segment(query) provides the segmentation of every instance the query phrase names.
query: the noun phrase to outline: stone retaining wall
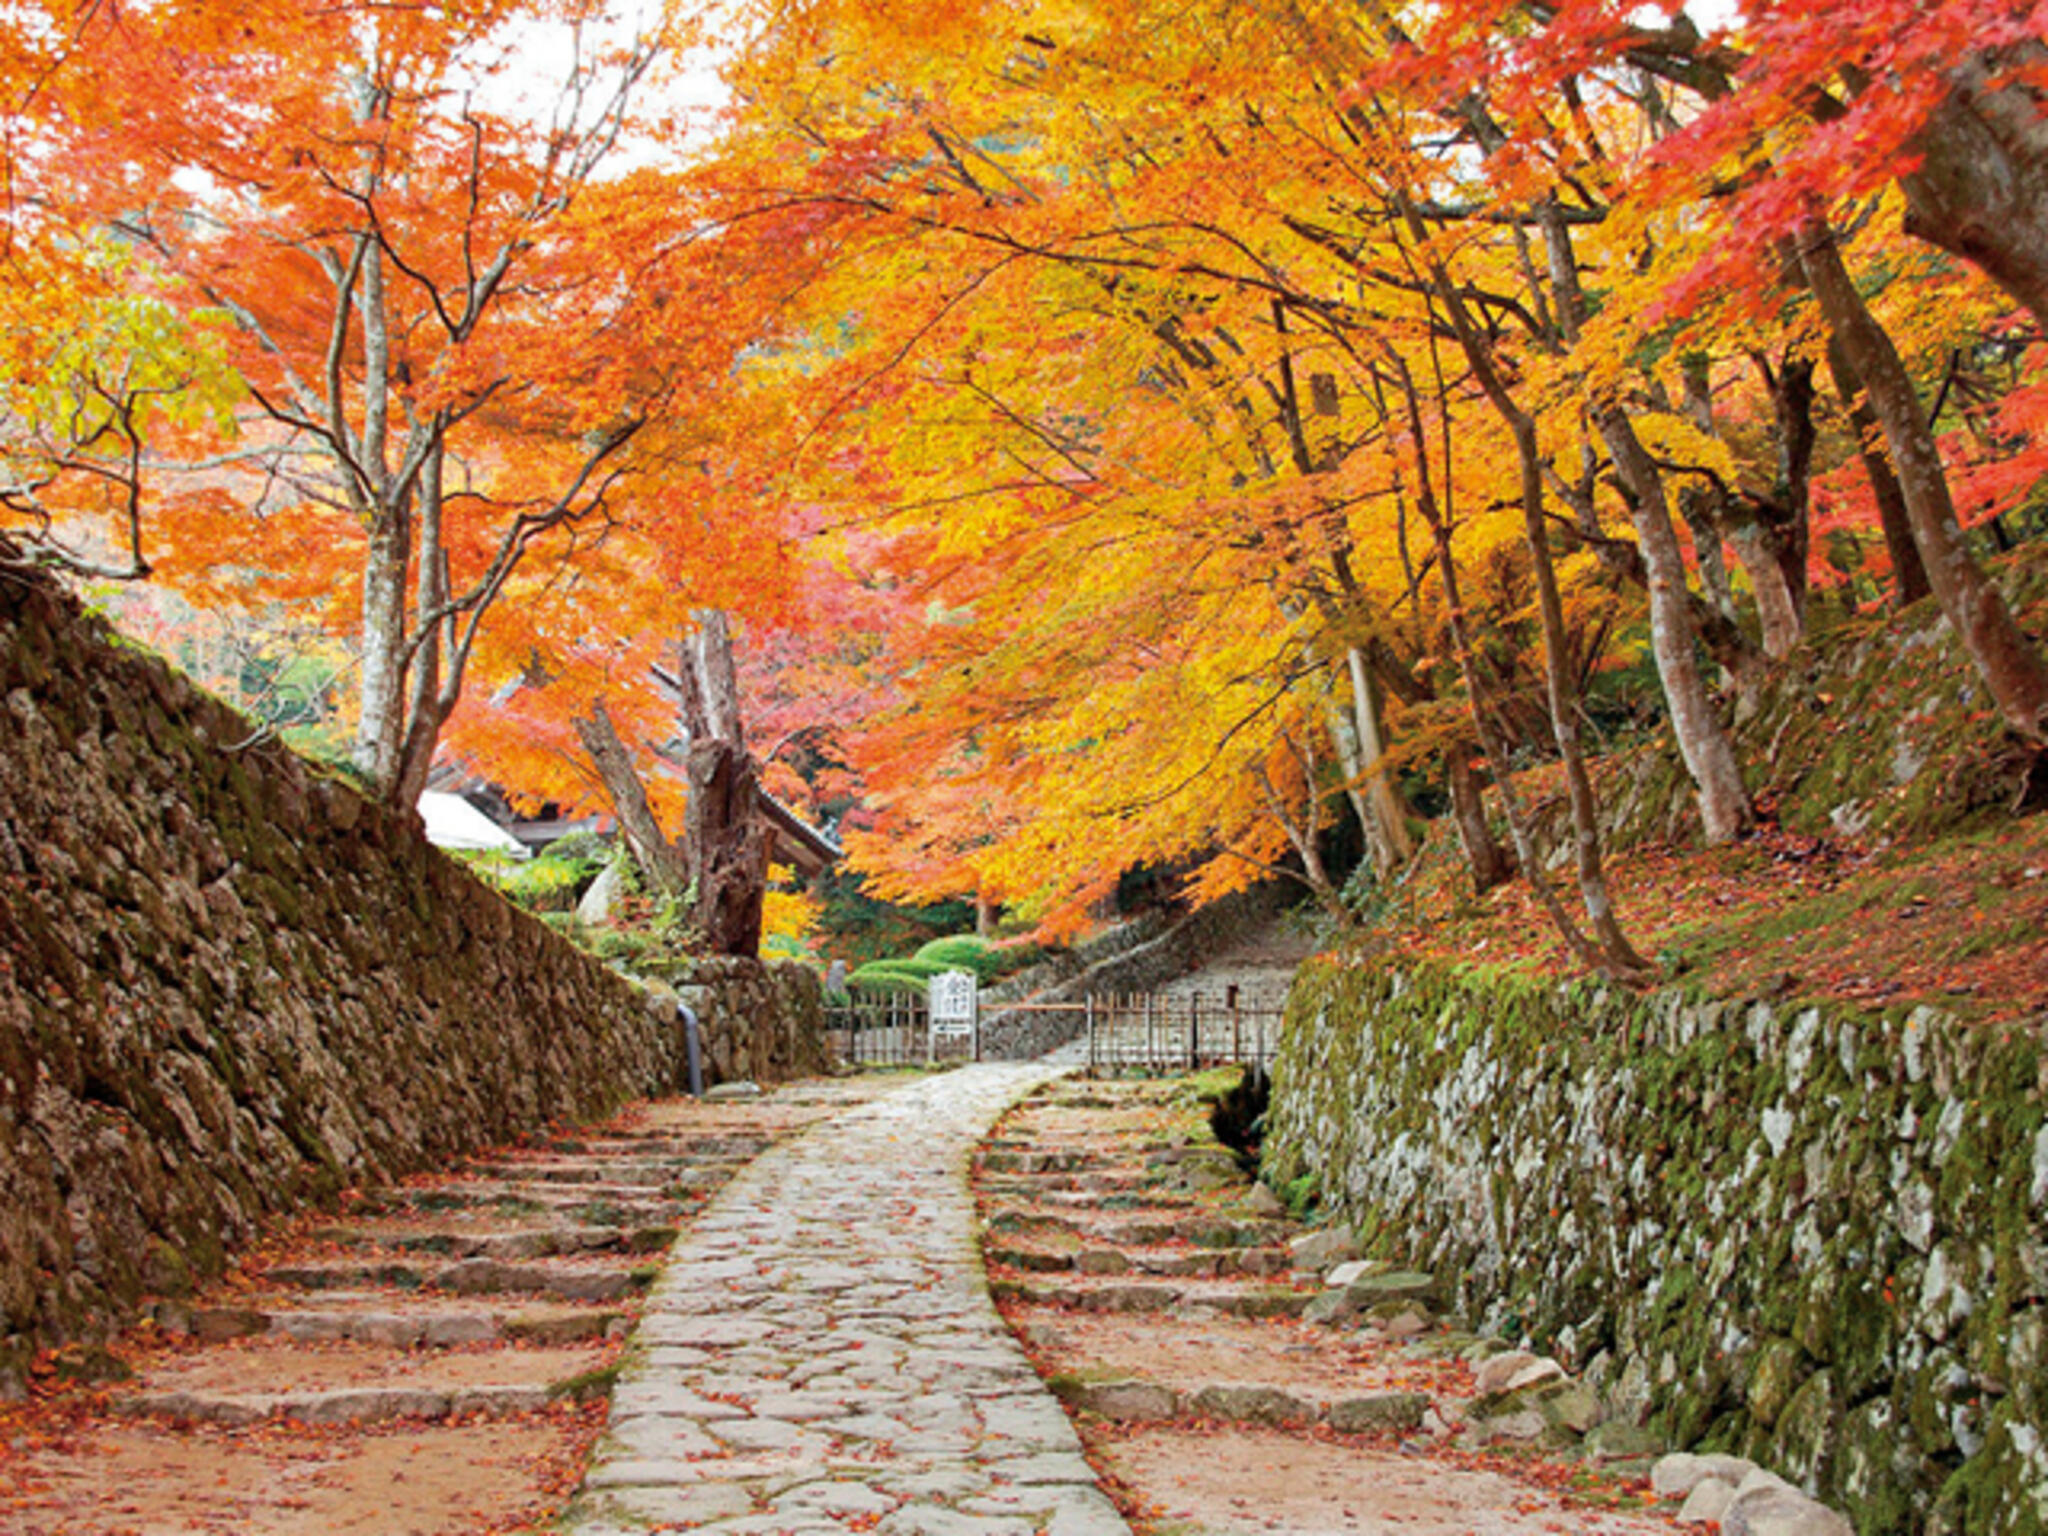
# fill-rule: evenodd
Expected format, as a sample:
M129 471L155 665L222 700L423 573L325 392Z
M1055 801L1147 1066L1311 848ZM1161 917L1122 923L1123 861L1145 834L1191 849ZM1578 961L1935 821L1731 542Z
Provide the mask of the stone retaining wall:
M214 1273L272 1217L334 1200L343 1187L442 1165L473 1149L681 1085L684 1057L672 1001L657 1001L509 904L423 840L414 817L395 815L255 734L250 723L157 661L121 643L45 580L0 568L0 1391L19 1386L21 1360L35 1346L104 1331L148 1294L175 1295ZM731 1005L710 1008L713 1070L768 1077L808 1062L764 997L789 990L763 972L759 984L717 983ZM757 1043L748 1020L770 1021Z
M1298 975L1276 1072L1266 1171L1277 1182L1307 1175L1380 1254L1452 1277L1475 1324L1529 1340L1581 1368L1617 1411L1661 1429L1676 1446L1730 1450L1757 1459L1851 1514L1864 1534L1913 1530L2014 1535L2048 1528L2048 1088L2039 1026L1968 1026L1926 1008L1877 1016L1841 1008L1705 1000L1671 989L1644 998L1609 988L1437 967L1390 970L1311 964Z
M642 966L646 974L671 988L699 1016L706 1084L743 1080L770 1083L827 1071L831 1064L825 1043L822 980L813 969L793 962L771 963L736 957L701 957Z

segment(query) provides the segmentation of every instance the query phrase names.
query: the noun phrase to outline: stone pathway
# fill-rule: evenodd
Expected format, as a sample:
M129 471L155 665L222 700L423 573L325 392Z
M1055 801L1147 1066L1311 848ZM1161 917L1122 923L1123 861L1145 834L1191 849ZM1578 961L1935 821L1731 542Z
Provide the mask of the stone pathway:
M870 1078L788 1085L758 1099L721 1103L670 1100L637 1106L611 1122L484 1153L443 1173L357 1193L340 1213L278 1232L202 1295L164 1300L110 1349L59 1352L28 1403L0 1404L0 1531L17 1536L431 1536L522 1529L558 1510L596 1432L613 1364L676 1235L764 1147L896 1087Z
M1201 1077L1132 1082L1064 1080L1026 1097L986 1142L976 1178L992 1292L1057 1392L1072 1408L1092 1462L1110 1476L1141 1529L1156 1536L1327 1536L1400 1530L1406 1536L1671 1536L1670 1511L1654 1508L1643 1444L1605 1429L1583 1440L1565 1424L1581 1406L1576 1388L1535 1375L1527 1427L1481 1416L1491 1402L1486 1373L1533 1358L1455 1331L1433 1317L1435 1279L1352 1262L1350 1246L1331 1228L1305 1230L1208 1138ZM1498 1347L1488 1367L1470 1362Z
M800 1536L813 1532L869 1531L891 1536L1124 1536L1129 1529L1100 1489L1068 1420L990 1304L975 1246L967 1164L974 1145L1007 1105L1058 1073L1056 1065L984 1065L923 1078L767 1152L731 1182L680 1243L652 1293L613 1395L610 1424L562 1528L573 1536L617 1536L663 1528Z

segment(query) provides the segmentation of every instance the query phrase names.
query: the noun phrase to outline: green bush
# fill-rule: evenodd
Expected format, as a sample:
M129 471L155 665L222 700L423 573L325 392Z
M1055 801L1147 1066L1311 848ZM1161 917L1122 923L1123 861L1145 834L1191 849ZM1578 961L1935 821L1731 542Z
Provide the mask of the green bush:
M944 969L968 971L985 981L1000 973L1002 962L1001 954L984 940L969 934L935 939L921 946L915 953L914 960L936 964Z
M975 935L953 935L930 941L916 951L915 959L935 961L949 968L970 971L984 982L1015 973L1043 959L1047 952L1043 946L1034 944L996 945Z
M889 995L923 997L927 994L927 982L924 978L884 971L850 976L848 982L849 994L855 1000L864 996Z
M588 946L600 959L630 967L661 946L661 941L656 935L643 931L602 928L592 931L588 936Z
M851 974L849 980L858 981L887 976L924 982L953 968L938 962L915 958L904 958L874 961L860 967Z
M542 855L543 859L587 863L595 867L601 867L615 856L615 846L613 840L605 834L587 830L570 833L548 844Z
M565 911L573 909L582 890L596 874L598 867L579 861L544 858L499 869L493 873L501 891L514 902L532 911Z

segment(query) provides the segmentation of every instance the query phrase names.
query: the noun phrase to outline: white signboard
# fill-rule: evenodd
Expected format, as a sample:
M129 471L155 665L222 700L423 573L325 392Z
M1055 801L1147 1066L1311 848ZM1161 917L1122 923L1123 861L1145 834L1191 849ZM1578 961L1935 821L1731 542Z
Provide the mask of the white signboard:
M930 1031L934 1046L943 1041L972 1040L977 1016L977 980L973 974L962 971L949 971L932 978L928 985Z

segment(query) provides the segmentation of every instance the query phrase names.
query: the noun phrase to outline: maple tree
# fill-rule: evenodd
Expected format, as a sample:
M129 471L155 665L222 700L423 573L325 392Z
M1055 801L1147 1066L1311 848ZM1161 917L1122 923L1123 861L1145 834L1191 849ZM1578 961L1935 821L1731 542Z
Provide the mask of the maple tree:
M165 563L221 590L253 571L360 635L358 761L395 795L416 785L444 732L536 794L609 797L666 883L687 886L693 798L648 766L679 741L673 677L696 611L715 609L793 678L738 690L787 720L747 733L764 763L782 739L872 802L852 844L880 890L1073 925L1127 868L1173 869L1205 900L1284 867L1336 915L1350 909L1324 839L1352 819L1380 887L1403 878L1419 796L1449 803L1480 891L1517 869L1548 890L1513 776L1532 757L1562 763L1581 915L1544 897L1583 962L1631 979L1646 973L1607 890L1583 721L1603 666L1648 656L1708 842L1744 837L1757 819L1727 720L1799 652L1824 590L1936 597L1966 640L2010 730L2038 744L2048 682L1965 534L2026 502L2045 469L2038 243L2043 63L2035 5L1867 0L1836 17L1765 3L1718 29L1621 3L1075 5L1031 15L975 0L939 9L807 0L735 10L729 120L671 168L605 172L681 22L632 38L578 7L484 5L351 27L286 8L235 30L211 10L100 16L45 37L37 120L65 144L88 216L133 238L122 302L79 310L130 332L176 389L149 425L168 442L217 424L222 392L198 366L218 353L254 402L220 459L269 476L248 518L205 498L160 503ZM484 105L509 32L540 19L584 41L553 124ZM1515 855L1497 843L1477 767L1483 762ZM467 679L487 680L491 707L456 709Z
M835 172L784 189L859 211L873 264L823 302L843 318L815 393L822 430L858 422L864 496L897 534L893 555L955 616L899 637L913 670L904 758L955 764L930 796L937 828L975 800L964 770L1008 805L969 835L901 838L899 875L930 888L945 845L978 884L1005 856L1049 883L1084 825L1134 863L1232 844L1228 809L1276 760L1189 776L1190 763L1249 732L1271 753L1313 728L1316 763L1349 758L1339 784L1319 768L1265 801L1329 807L1367 784L1359 735L1308 702L1334 664L1354 705L1394 678L1396 706L1462 690L1498 774L1519 740L1489 732L1516 694L1445 674L1442 625L1388 626L1389 603L1420 609L1412 570L1389 559L1387 515L1413 509L1419 443L1493 438L1474 412L1494 411L1508 439L1458 499L1522 516L1458 518L1436 558L1471 574L1515 538L1540 600L1552 732L1569 767L1583 653L1609 624L1584 606L1597 589L1647 608L1648 632L1710 838L1740 835L1752 813L1697 644L1743 689L1800 643L1814 564L1813 482L1854 456L1882 512L1903 598L1928 569L1906 534L1898 451L1871 439L1873 391L1801 286L1784 284L1785 241L1728 241L1722 196L1672 168L1717 165L1720 104L1741 99L1780 155L1776 109L1799 92L1751 67L1751 40L1609 6L1457 5L1407 25L1378 7L1067 10L1040 23L969 5L936 18L823 4L784 9L740 76L749 130ZM1165 679L1251 658L1286 706L1201 715ZM1602 891L1591 788L1573 771L1581 882L1601 950L1621 972L1639 970ZM1427 406L1427 429L1384 408L1391 383L1444 345L1463 355ZM1159 625L1190 570L1234 597L1178 646L1162 646ZM1873 188L1913 171L1843 134L1827 149ZM1813 382L1825 353L1849 423L1837 429ZM1185 796L1175 834L1131 808ZM916 784L904 773L891 812L907 829ZM1704 267L1737 279L1720 303L1697 277ZM1161 740L1158 709L1192 725L1186 740ZM1838 28L1813 50L1878 46ZM1802 24L1787 7L1757 32Z
M597 179L627 128L635 94L673 35L628 36L591 8L483 4L407 13L291 6L250 14L205 6L91 12L44 112L69 188L96 217L155 263L167 302L223 317L223 338L252 406L222 467L241 467L241 510L159 518L158 538L179 569L220 588L236 571L353 611L358 658L355 763L390 797L408 803L421 786L486 618L524 562L600 532L625 482L660 458L639 443L701 363L657 350L677 340L655 311L689 294L690 275L671 272L692 225L693 207L666 179ZM543 115L489 101L489 84L529 29L552 23L571 38L556 97ZM620 250L632 250L630 283L616 282Z

